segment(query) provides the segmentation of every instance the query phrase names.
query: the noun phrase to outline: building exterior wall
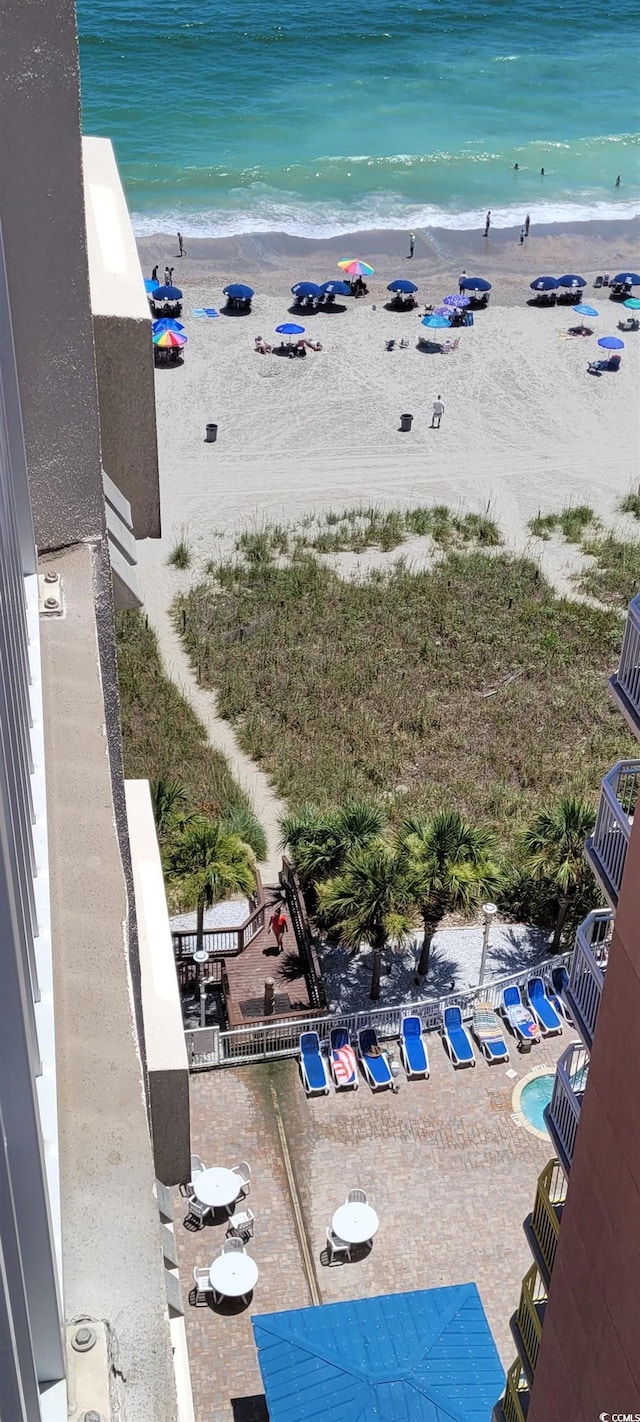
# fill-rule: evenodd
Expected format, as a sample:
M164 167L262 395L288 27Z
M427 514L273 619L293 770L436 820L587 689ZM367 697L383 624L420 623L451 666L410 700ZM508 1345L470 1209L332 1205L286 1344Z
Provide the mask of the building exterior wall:
M135 320L117 316L94 315L94 332L103 464L110 476L129 502L131 509L133 533L136 539L161 537L160 504L153 360L149 317L145 320Z
M592 1422L601 1412L640 1412L640 1330L637 1297L640 1263L640 1051L640 819L636 818L631 836L582 1107L527 1422Z

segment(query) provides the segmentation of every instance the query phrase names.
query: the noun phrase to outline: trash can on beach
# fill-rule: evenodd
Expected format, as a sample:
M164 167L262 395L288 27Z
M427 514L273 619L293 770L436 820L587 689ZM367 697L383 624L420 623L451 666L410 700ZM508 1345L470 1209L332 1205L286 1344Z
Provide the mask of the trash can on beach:
M216 442L217 438L218 426L216 423L208 423L206 426L205 442Z
M407 432L411 430L413 417L412 414L405 413L400 415L400 432Z

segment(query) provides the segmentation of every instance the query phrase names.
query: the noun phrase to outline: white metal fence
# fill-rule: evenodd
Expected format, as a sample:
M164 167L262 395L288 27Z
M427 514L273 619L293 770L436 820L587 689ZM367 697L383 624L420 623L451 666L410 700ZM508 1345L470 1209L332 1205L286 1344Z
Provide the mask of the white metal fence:
M568 953L516 973L512 973L466 992L392 1006L372 1008L360 1013L289 1018L222 1031L216 1027L188 1029L185 1033L190 1069L195 1071L288 1057L297 1054L300 1033L311 1030L317 1032L322 1042L327 1042L332 1028L344 1028L353 1039L361 1029L372 1026L381 1039L399 1038L402 1018L409 1013L419 1015L425 1032L437 1031L441 1028L443 1010L450 1005L460 1006L464 1017L470 1017L477 1002L488 1001L495 1009L500 1006L503 988L511 985L524 986L533 975L541 975L547 987L551 989L551 974L553 969L569 965L572 956Z

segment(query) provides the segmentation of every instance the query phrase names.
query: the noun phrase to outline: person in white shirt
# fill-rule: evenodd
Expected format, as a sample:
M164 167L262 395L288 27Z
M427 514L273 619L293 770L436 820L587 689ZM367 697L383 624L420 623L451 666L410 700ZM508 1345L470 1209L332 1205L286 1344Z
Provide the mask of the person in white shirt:
M431 424L431 428L440 428L441 417L444 414L445 408L440 395L438 395L433 405L433 411Z

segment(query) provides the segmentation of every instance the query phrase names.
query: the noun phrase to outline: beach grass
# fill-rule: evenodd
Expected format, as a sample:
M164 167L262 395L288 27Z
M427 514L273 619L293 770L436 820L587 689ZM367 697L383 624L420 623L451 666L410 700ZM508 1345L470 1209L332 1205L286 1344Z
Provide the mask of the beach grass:
M215 575L176 599L175 614L189 654L204 683L215 687L221 712L233 723L241 746L268 771L279 793L294 808L309 800L326 807L351 796L383 798L393 819L412 807L431 811L446 804L495 827L503 844L513 844L517 829L539 808L570 792L594 796L607 765L634 748L602 688L618 656L622 623L619 613L557 597L532 561L502 552L450 550L427 571L411 569L400 557L390 568L344 580L309 550L299 550L286 561L250 563L238 558L218 565Z
M549 513L545 515L539 514L528 522L529 531L532 535L546 541L555 533L560 534L567 542L578 543L582 541L587 530L591 531L599 525L594 511L589 505L570 505L560 511Z
M456 513L446 505L422 506L405 509L385 509L379 505L360 504L341 511L330 509L313 519L307 518L289 528L267 523L257 529L243 531L236 541L236 551L242 554L248 563L265 563L277 556L304 549L311 549L322 554L346 552L362 553L370 548L378 548L384 552L391 552L411 536L427 536L440 548L475 546L499 546L502 541L500 530L490 515L490 506L481 512Z
M187 569L191 564L192 558L191 549L186 536L186 531L182 530L174 543L172 548L167 558L167 564L181 570Z
M628 513L640 521L640 493L629 493L621 502L619 506L620 512Z
M117 653L125 777L175 781L185 788L187 811L200 811L227 819L234 828L242 829L258 858L265 858L266 844L264 832L247 797L235 780L224 755L210 746L204 728L189 705L163 670L156 638L140 611L116 613Z
M574 579L580 591L610 606L626 607L640 589L640 540L621 540L611 532L601 537L583 541L583 551L595 561L584 568Z

